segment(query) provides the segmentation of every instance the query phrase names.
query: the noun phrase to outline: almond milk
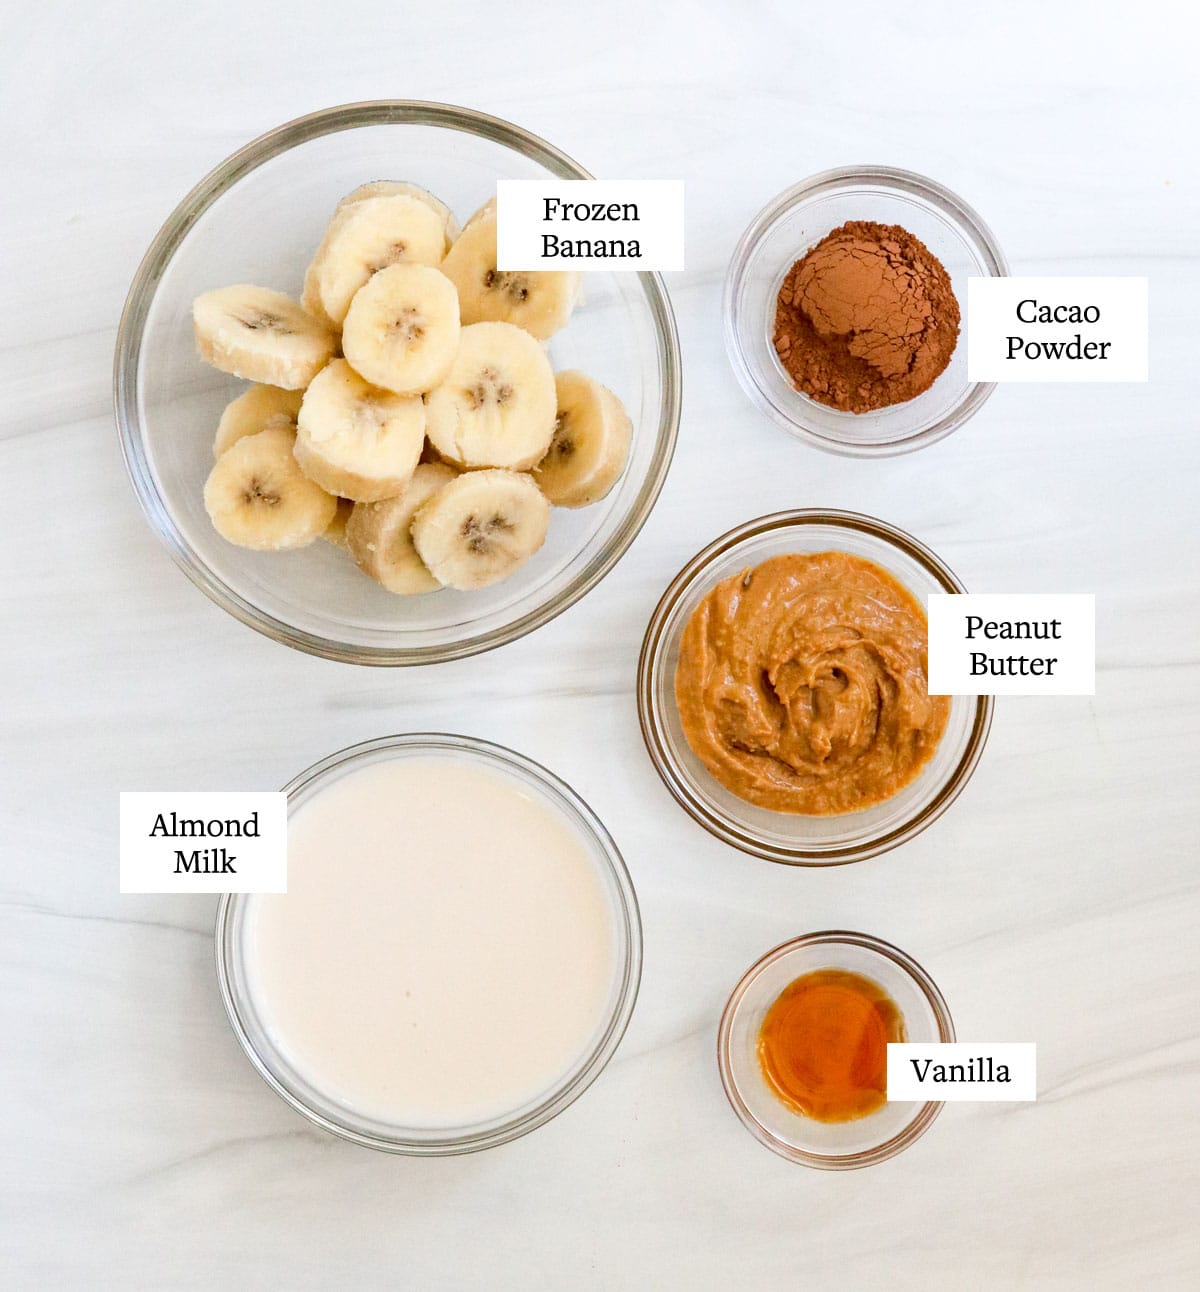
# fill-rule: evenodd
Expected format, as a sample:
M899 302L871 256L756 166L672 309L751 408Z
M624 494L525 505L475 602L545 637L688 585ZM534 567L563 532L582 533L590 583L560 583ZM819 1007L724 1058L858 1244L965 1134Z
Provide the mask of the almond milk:
M463 1126L511 1112L548 1091L598 1039L618 977L615 921L599 862L565 815L513 777L453 756L419 755L353 768L299 807L290 818L288 893L253 897L247 920L247 978L254 1004L283 1055L307 1081L357 1114L415 1128Z

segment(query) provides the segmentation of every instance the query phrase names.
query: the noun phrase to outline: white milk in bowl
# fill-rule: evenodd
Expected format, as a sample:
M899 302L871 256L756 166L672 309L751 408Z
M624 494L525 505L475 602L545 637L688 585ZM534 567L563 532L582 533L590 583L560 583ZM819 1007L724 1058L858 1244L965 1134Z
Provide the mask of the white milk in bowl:
M575 819L519 776L461 755L422 751L352 767L301 802L289 819L288 892L249 897L243 926L245 984L259 1023L283 1061L302 1082L353 1116L420 1132L469 1128L535 1105L596 1048L609 1022L624 969L611 889L595 846Z

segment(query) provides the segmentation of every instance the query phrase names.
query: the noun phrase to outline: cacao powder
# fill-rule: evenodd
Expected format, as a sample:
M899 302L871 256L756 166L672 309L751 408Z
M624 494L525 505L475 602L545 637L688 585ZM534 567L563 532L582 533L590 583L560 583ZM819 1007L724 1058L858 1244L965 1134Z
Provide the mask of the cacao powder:
M854 413L866 413L909 400L926 391L949 364L958 340L961 313L947 270L925 245L901 226L851 220L828 234L792 265L779 291L772 344L796 389L824 405Z

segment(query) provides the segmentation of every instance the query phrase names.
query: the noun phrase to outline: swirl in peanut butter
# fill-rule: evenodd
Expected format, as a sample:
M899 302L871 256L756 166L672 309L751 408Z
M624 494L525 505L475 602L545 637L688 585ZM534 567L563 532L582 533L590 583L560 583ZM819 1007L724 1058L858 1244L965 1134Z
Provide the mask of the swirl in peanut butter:
M850 813L884 801L911 783L931 757L948 721L950 699L927 694L927 619L919 602L893 577L874 563L845 552L780 555L719 583L700 602L684 630L675 679L676 699L687 743L719 782L743 800L775 811L814 816Z

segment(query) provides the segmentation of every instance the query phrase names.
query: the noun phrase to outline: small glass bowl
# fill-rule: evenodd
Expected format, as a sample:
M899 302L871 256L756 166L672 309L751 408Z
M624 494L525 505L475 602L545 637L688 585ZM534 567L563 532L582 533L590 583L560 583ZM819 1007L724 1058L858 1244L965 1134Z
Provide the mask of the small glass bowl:
M838 550L867 559L887 570L924 605L930 593L963 593L965 587L937 556L905 532L876 519L854 513L824 510L797 510L765 516L733 529L706 547L681 570L665 591L648 624L639 660L637 697L643 738L655 768L674 797L710 834L742 850L783 864L830 865L858 861L886 851L917 835L946 810L966 785L981 756L991 724L993 697L952 696L949 720L931 760L911 783L887 800L857 812L831 816L803 816L774 811L748 803L721 785L693 752L684 735L675 699L674 682L682 633L697 604L722 580L777 555Z
M361 1146L416 1156L444 1156L477 1151L511 1141L539 1127L565 1109L587 1089L608 1063L624 1034L637 998L642 960L642 934L637 900L630 877L614 841L589 807L570 787L532 760L496 744L464 736L435 733L412 733L376 739L341 750L307 769L287 785L289 819L301 805L348 772L378 762L414 757L468 760L516 782L521 791L561 815L586 846L607 895L614 937L614 972L606 1008L588 1044L572 1066L536 1097L500 1116L473 1125L409 1128L362 1115L330 1097L298 1070L276 1044L256 1004L248 962L247 937L255 894L226 894L219 903L215 931L216 970L223 1002L238 1040L259 1074L292 1108L322 1128Z
M909 1043L947 1043L955 1041L952 1019L940 991L919 964L894 946L864 933L829 931L805 935L773 949L748 970L731 994L718 1029L718 1064L725 1093L738 1116L758 1141L792 1162L823 1169L851 1169L876 1164L899 1153L921 1136L941 1111L942 1102L887 1102L878 1111L853 1121L828 1124L796 1113L780 1100L764 1079L758 1056L758 1037L765 1015L780 993L798 977L820 969L841 969L864 976L879 985L900 1009Z
M636 428L625 473L605 500L580 510L555 509L546 544L505 582L474 592L443 590L420 596L392 595L356 569L346 553L320 540L298 551L265 554L233 546L214 532L201 495L212 464L212 440L222 408L247 385L202 363L195 353L191 316L192 298L210 288L247 281L299 295L303 273L339 198L365 181L386 178L413 180L435 193L463 220L494 193L497 179L589 179L589 173L555 147L519 127L468 109L433 103L386 101L334 107L288 123L246 145L199 182L161 228L134 277L119 328L113 373L116 417L127 468L148 521L188 577L223 609L276 641L321 656L358 664L409 665L465 657L509 642L547 622L585 595L620 559L646 520L662 487L674 449L680 409L680 356L674 319L661 278L651 273L588 273L586 298L548 347L555 369L582 368L620 396Z
M931 444L964 424L992 394L993 384L967 381L967 277L1007 276L1008 268L994 236L971 207L936 182L904 170L863 166L824 171L773 198L752 222L733 253L724 285L724 326L727 352L739 382L755 404L782 428L826 451L861 457L899 454ZM791 265L828 233L850 219L900 225L920 239L948 270L963 315L959 340L948 367L926 392L906 402L864 414L847 413L821 404L795 389L772 344L777 295Z

